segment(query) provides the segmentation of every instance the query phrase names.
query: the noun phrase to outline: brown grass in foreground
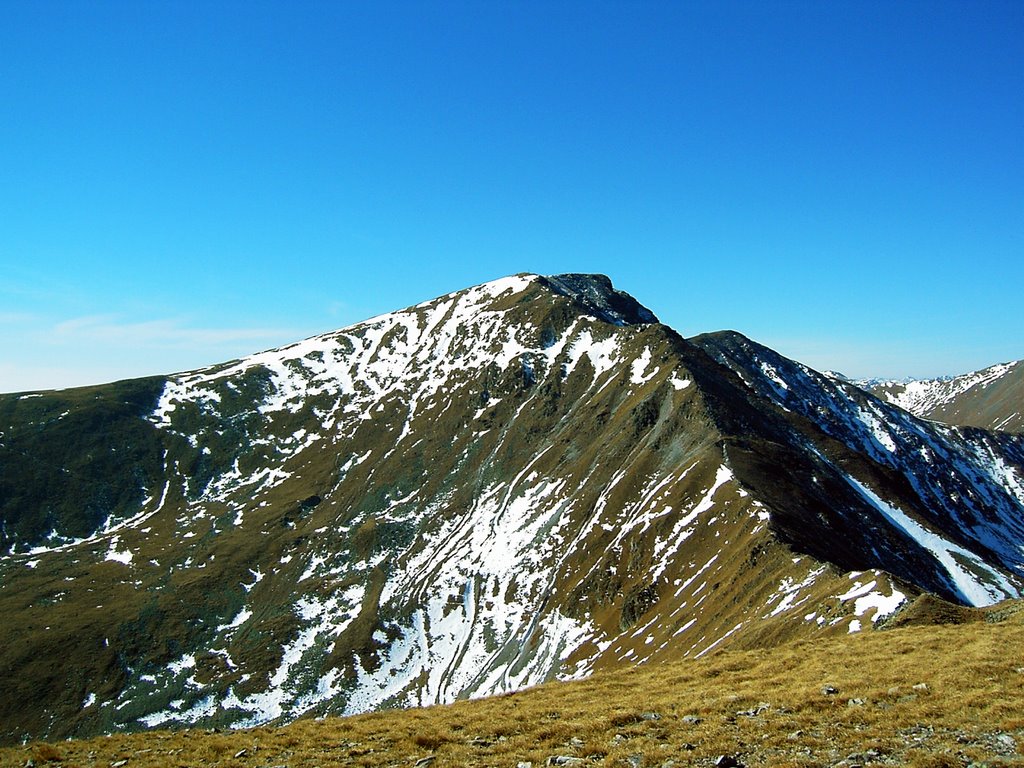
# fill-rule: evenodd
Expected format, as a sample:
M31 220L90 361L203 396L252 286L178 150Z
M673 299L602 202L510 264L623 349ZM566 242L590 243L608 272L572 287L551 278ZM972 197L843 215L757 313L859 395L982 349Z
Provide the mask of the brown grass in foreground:
M202 731L156 732L0 749L0 766L60 766L144 768L151 766L248 768L334 766L515 766L528 761L538 768L554 755L581 758L579 765L663 766L714 765L724 754L747 766L909 765L923 767L1024 765L1024 676L1024 611L993 613L1003 621L877 631L828 641L795 643L768 650L722 652L704 659L646 666L571 683L550 684L512 694L453 705L295 723L288 726L219 733Z

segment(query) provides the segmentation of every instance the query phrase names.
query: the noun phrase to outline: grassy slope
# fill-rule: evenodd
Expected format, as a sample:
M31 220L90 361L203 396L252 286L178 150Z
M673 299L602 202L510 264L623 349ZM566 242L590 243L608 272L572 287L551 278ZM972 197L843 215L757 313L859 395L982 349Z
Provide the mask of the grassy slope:
M163 442L161 434L142 417L154 409L165 380L153 377L97 386L38 393L0 395L0 550L6 551L16 542L21 552L42 542L53 529L70 538L88 537L111 516L117 519L134 515L142 501L145 487L152 487L163 471Z
M551 755L578 756L593 765L713 765L722 754L735 756L747 766L902 765L923 766L1024 765L1017 748L1024 749L1024 604L1011 602L985 611L937 609L925 599L914 620L967 623L911 626L813 642L795 642L769 650L721 652L698 660L646 665L577 682L549 684L514 694L446 706L295 723L285 727L219 733L202 731L160 732L0 749L0 766L51 765L144 767L149 766L366 766L412 765L433 754L432 766L542 764Z

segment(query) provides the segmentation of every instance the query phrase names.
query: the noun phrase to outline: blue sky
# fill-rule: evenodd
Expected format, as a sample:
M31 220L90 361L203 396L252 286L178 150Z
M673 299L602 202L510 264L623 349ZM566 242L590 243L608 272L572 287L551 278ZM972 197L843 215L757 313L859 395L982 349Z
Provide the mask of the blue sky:
M498 2L374 3L12 2L0 12L0 391L60 387L194 368L302 338L512 272L603 272L685 335L731 327L808 364L860 376L932 376L1024 357L1024 87L1024 3Z

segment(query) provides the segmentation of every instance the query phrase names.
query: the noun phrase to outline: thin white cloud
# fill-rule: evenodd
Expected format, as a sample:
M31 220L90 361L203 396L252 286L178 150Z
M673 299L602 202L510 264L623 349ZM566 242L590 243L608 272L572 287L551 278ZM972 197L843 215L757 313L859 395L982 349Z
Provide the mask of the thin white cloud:
M77 342L131 346L166 347L214 347L249 342L285 343L302 335L294 331L280 328L214 328L192 327L179 319L161 319L137 322L121 320L115 316L98 315L81 317L63 321L53 326L49 335L49 342L59 344Z
M90 315L55 321L3 312L0 316L0 392L66 388L145 376L169 374L203 367L290 343L311 334L293 329L266 327L198 327L178 318L137 321L114 315Z
M25 325L39 322L39 317L27 312L18 312L2 311L0 314L0 326L8 326Z

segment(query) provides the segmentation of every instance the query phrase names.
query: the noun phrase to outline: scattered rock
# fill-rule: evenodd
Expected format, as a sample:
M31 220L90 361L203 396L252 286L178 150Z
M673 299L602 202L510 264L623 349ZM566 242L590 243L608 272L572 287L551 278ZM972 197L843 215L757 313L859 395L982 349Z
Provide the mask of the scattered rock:
M787 735L787 741L796 741L800 739L804 734L804 730L797 730L792 732Z
M862 706L867 702L862 698L852 698L847 701L847 706L852 707Z
M656 721L661 719L661 714L656 712L650 711L652 712L645 712L640 715L641 719L648 721Z
M713 765L717 768L745 768L744 764L735 756L731 755L720 755Z
M930 689L927 684L922 682L912 686L913 690L920 692L926 692Z
M127 765L128 761L127 759L121 759L110 764L110 768L122 768L123 766Z
M846 759L852 763L862 763L875 761L880 757L880 753L874 749L869 749L863 752L850 754Z
M1000 733L994 736L994 740L998 748L1006 754L1011 754L1017 752L1017 746L1015 738L1007 733Z
M568 743L570 747L578 749L582 748L586 745L584 741L578 737L572 737Z
M695 725L699 724L703 721L699 716L693 715L686 715L681 718L681 723L688 725Z
M247 754L247 749L244 748L235 753L233 757L236 759L243 757Z
M547 757L546 765L553 765L576 766L584 765L587 762L582 758L573 756L557 755Z
M839 689L832 685L828 684L821 687L821 694L825 696L831 696L835 695L839 693Z
M421 758L414 764L415 768L424 768L432 764L436 760L436 756L430 755L425 757Z
M643 755L639 753L628 755L625 763L631 768L641 768L644 764L644 759Z
M516 768L533 768L533 763L530 761L521 761L517 763Z
M766 702L761 702L755 706L749 709L738 711L736 716L751 717L755 717L769 710L770 708L770 704Z
M900 735L913 741L919 743L928 741L934 734L934 728L929 725L916 725L911 727L902 729Z

